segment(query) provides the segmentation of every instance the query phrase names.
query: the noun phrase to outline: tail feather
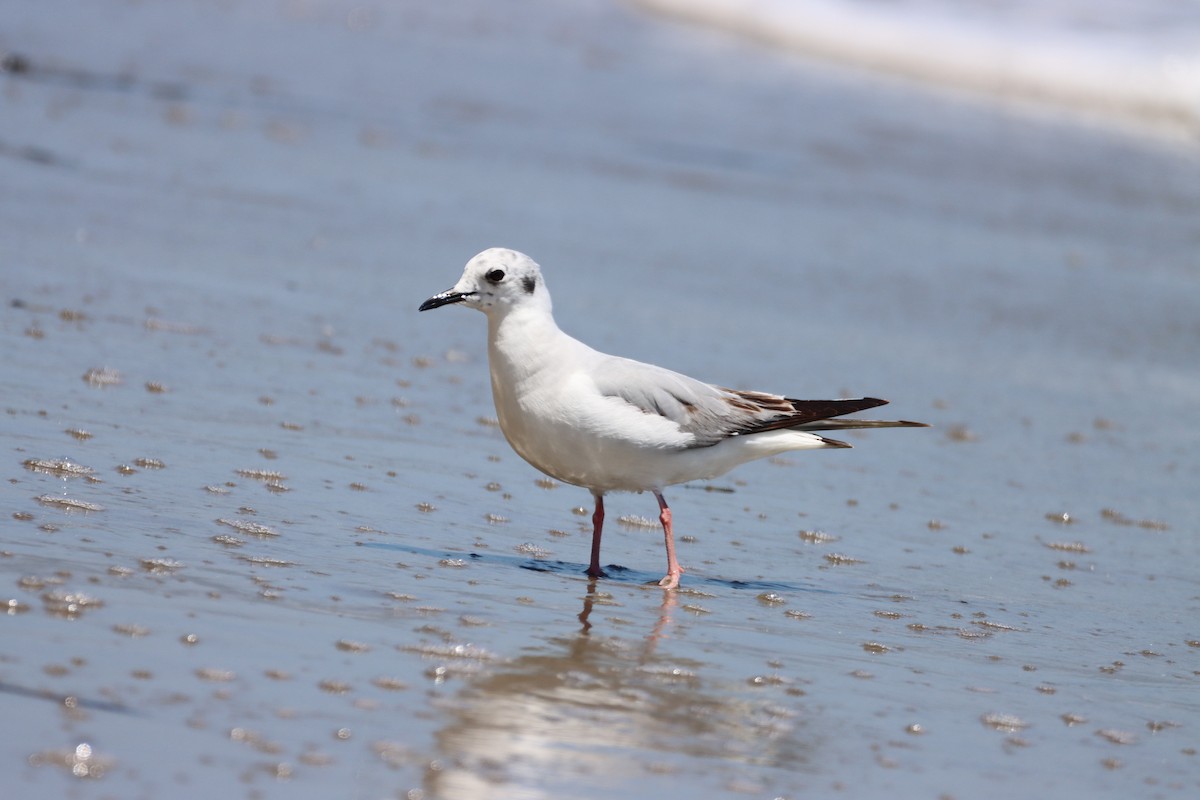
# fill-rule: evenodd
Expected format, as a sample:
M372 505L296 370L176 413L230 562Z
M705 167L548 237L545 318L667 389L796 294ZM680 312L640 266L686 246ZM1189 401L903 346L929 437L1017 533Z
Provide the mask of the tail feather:
M852 445L846 442L826 437L818 437L821 441L823 447L836 448L852 448Z
M927 423L908 421L895 421L844 419L827 419L805 423L790 427L793 429L808 432L876 428L923 427L930 427Z

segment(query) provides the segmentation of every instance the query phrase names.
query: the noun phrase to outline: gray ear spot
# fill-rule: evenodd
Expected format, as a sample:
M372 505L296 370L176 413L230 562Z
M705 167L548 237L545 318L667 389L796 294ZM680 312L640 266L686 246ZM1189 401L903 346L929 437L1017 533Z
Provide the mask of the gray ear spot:
M537 284L536 277L531 275L523 278L522 281L522 285L526 293L533 294Z

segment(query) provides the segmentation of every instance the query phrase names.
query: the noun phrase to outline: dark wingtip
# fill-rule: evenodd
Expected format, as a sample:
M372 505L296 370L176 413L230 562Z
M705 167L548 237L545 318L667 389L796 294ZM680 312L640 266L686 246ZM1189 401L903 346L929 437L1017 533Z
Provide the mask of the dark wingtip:
M819 437L826 447L846 449L851 449L852 445L843 441L824 437Z

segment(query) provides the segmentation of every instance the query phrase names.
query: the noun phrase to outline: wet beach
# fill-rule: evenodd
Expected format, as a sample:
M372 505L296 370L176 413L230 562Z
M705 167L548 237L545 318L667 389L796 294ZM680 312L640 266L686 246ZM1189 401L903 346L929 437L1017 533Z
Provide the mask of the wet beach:
M1196 142L1029 104L993 103L826 64L606 2L379 6L336 3L94 4L24 7L0 32L0 262L4 532L0 552L0 770L21 797L685 798L708 797L1192 797L1200 786L1199 432L1189 421L1200 403L1200 162ZM877 416L928 421L933 429L851 433L852 450L791 454L669 492L686 575L677 593L656 588L664 560L652 495L610 495L604 581L587 579L590 496L542 477L507 448L490 403L483 316L457 308L417 315L419 302L454 283L468 257L489 246L517 247L541 262L561 327L596 347L731 386L809 397L873 395L892 400Z

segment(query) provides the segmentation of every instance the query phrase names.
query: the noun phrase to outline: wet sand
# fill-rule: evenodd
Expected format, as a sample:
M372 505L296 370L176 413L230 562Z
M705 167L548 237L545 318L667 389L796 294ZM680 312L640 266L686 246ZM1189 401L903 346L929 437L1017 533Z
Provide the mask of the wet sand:
M1005 797L1072 793L1097 797L1193 797L1200 784L1199 432L1189 422L1200 400L1200 164L1194 144L1140 136L1038 109L994 107L789 57L605 3L402 9L339 3L152 7L98 2L75 10L72 29L39 5L5 27L0 95L0 260L4 538L0 546L0 770L23 797ZM587 580L588 493L546 481L509 450L493 420L481 315L453 309L417 316L417 304L455 281L467 257L492 244L522 248L542 263L563 328L594 345L724 384L804 396L883 395L891 415L937 426L851 436L855 448L749 464L715 483L670 490L686 573L679 593L648 586L664 567L653 497L611 496L604 556L612 577Z

